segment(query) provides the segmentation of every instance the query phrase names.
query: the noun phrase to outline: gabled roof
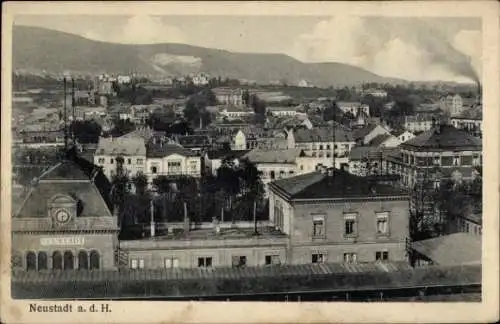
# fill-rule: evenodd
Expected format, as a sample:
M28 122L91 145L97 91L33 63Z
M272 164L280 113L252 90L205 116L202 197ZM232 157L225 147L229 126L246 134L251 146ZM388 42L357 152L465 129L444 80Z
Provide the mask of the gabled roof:
M334 141L334 128L335 130L335 142L354 142L352 133L345 128L338 125L327 127L318 127L310 129L301 128L296 130L294 133L295 143L331 142Z
M302 150L300 149L296 149L274 150L264 150L254 149L243 156L243 158L247 158L250 162L257 163L294 163L297 157L301 156Z
M387 140L395 136L388 134L382 134L377 136L371 140L369 144L372 146L378 147L379 146L385 142Z
M180 145L184 146L188 146L205 145L210 144L210 138L206 135L187 135L183 136L178 136L177 138Z
M361 160L365 158L381 158L382 151L380 148L373 146L358 146L352 148L349 153L349 160L352 161L357 161Z
M135 137L130 137L106 138L100 137L96 152L97 155L145 155L146 151L145 142L143 138Z
M394 129L391 133L393 136L398 137L403 134L405 133L409 133L413 134L407 130L403 129Z
M372 124L370 124L363 127L354 131L353 134L354 139L357 140L362 139L373 131L378 125Z
M332 175L320 172L315 172L275 181L269 185L272 191L279 193L289 199L323 199L346 198L368 198L384 196L407 196L404 192L388 185L368 181L365 177L361 177L348 173L347 171L335 169Z
M471 135L465 131L457 129L450 125L440 125L430 130L423 133L401 144L401 147L412 149L424 148L427 149L481 149L482 143L480 139Z
M178 144L174 144L158 143L155 144L150 141L147 146L147 152L146 156L149 158L160 158L167 157L171 155L176 154L187 157L193 157L197 155L189 149L187 149Z
M60 194L69 196L73 199L80 202L81 209L78 214L78 217L93 217L112 216L107 204L95 184L91 181L89 176L83 168L73 161L66 160L54 166L39 177L39 179L30 192L15 217L26 218L35 218L48 217L48 204L52 198Z
M436 264L441 265L456 265L477 264L481 264L481 236L473 235L466 233L454 233L456 234L447 235L420 241L413 242L413 249L431 260Z

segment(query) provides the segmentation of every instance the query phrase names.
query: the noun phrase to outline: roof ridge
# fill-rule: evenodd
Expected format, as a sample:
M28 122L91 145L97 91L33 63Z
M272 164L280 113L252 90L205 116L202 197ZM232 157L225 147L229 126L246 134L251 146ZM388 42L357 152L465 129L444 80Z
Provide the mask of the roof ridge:
M63 164L63 162L59 162L53 166L52 167L48 169L39 176L38 179L40 180L45 176L49 174L49 173L54 171L55 169Z

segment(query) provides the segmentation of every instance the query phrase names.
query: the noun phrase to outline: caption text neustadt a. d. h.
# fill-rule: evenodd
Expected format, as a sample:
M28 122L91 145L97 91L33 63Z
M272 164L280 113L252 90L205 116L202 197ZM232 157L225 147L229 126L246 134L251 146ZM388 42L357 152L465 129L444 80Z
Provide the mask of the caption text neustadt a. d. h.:
M83 305L84 304L77 305L68 303L54 304L43 304L31 303L29 306L29 312L46 313L63 313L78 312L83 313L85 312L94 313L98 312L107 313L111 312L111 308L110 305L105 303L101 304L97 304Z

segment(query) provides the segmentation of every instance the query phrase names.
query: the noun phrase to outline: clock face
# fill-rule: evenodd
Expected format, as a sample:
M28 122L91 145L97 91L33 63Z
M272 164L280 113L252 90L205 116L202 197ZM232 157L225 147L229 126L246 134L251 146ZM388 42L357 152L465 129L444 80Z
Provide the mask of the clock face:
M60 223L65 223L69 221L70 217L70 216L69 212L63 209L60 209L56 211L55 216L55 220Z

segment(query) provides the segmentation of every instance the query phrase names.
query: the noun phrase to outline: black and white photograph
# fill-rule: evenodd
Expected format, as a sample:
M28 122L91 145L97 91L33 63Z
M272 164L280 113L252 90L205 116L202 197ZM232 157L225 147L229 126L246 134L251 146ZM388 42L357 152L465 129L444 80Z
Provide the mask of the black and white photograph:
M11 63L9 90L8 119L2 122L2 134L9 133L10 168L6 170L2 148L2 173L10 190L10 210L2 210L2 225L8 217L10 299L27 302L22 311L35 315L63 313L114 313L107 301L222 302L230 309L235 302L300 304L326 302L333 307L338 303L474 304L483 302L483 220L487 217L499 218L484 206L485 180L498 189L496 175L482 171L487 162L484 141L498 141L498 136L488 137L483 116L499 107L483 104L485 79L484 20L480 15L404 16L328 11L296 15L227 13L177 15L168 10L97 15L97 11L65 14L19 12L12 16Z

